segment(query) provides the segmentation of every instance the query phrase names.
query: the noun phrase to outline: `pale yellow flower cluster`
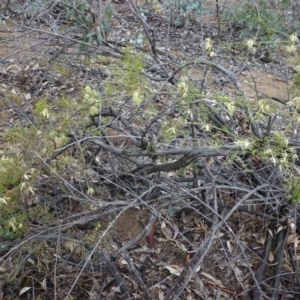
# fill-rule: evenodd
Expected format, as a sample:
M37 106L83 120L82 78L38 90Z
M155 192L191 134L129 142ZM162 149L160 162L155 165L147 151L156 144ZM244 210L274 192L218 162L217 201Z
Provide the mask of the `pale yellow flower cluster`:
M177 86L177 90L181 93L183 98L187 97L189 89L188 86L187 82L188 78L186 76L182 76L178 85Z
M139 105L141 104L139 103L141 103L143 99L143 95L142 95L139 87L133 94L132 100L134 104Z
M205 41L205 49L208 53L209 51L209 56L211 57L215 57L216 55L216 53L214 51L213 43L211 39L212 38L207 38Z
M297 33L293 33L295 34L290 35L288 41L288 45L286 47L286 51L290 53L295 53L296 51L296 44L300 43L298 38Z
M97 91L92 89L91 89L90 85L85 87L84 102L87 104L91 105L90 110L90 114L93 115L99 113L100 106L101 104L101 100L99 95Z
M246 45L248 49L249 50L253 52L255 51L255 46L254 48L255 44L255 40L253 39L249 39L246 41Z

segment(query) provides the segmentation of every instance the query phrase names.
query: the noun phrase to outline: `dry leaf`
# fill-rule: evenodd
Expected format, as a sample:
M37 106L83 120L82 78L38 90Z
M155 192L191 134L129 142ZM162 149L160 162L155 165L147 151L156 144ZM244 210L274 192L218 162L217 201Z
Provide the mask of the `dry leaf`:
M158 298L159 300L163 300L164 298L164 293L160 290L158 290Z
M98 294L101 290L101 286L99 282L93 277L93 279L92 277L93 283L94 287L93 285L94 291L96 291Z
M192 215L186 215L182 217L183 224L189 224L195 217Z
M212 157L210 157L207 162L207 166L209 167L213 164L215 159Z
M173 239L176 239L179 233L179 228L177 224L173 224L174 232Z
M168 239L172 239L173 235L171 230L168 228L167 227L164 221L161 224L161 230L164 236Z
M287 239L287 243L288 245L294 242L294 240L296 236L293 232L292 234L289 235Z
M268 229L268 231L272 238L273 237L274 237L272 230Z
M230 253L231 255L232 253L232 248L231 243L228 239L227 244L227 246Z
M24 287L24 289L23 287L19 293L19 297L20 296L25 293L32 288L30 287Z
M234 272L237 279L241 282L242 282L243 278L242 277L243 273L240 269L240 267L239 269L236 265L234 268Z
M0 272L8 272L9 270L13 271L14 270L14 266L11 261L11 257L8 258L8 259L3 262L0 266Z
M298 235L296 239L295 237L294 244L294 248L297 249L299 244L299 238L300 238Z
M294 223L290 223L290 231L291 233L295 233L296 231L296 227Z
M225 234L221 232L219 232L215 234L213 238L214 240L217 239L218 239L224 236Z
M47 291L47 284L46 277L41 283L41 287L46 291Z
M278 228L276 233L278 233L284 229L285 229L285 226L280 225Z
M98 300L99 299L98 295L96 291L92 290L91 292L88 292L89 296L89 300Z
M207 273L203 272L201 272L201 276L202 275L211 281L216 285L220 287L224 287L224 286L221 281L215 278Z
M296 175L299 176L300 176L300 168L296 167L295 165L294 168L295 172L296 170Z
M175 242L178 247L179 248L184 252L186 252L187 254L188 251L186 247L181 243L179 241L175 241Z
M179 276L180 276L182 268L175 269L177 268L170 266L165 266L164 268L168 270L169 270L169 271L172 275Z

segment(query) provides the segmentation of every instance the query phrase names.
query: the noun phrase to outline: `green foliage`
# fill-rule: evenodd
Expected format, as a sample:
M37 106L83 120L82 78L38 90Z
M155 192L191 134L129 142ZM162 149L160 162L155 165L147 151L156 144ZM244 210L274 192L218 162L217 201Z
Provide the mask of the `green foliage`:
M245 39L255 35L259 40L267 42L274 40L276 36L280 35L284 36L292 34L296 32L300 33L300 21L297 19L295 20L291 18L289 13L284 10L292 1L283 1L280 8L274 9L273 5L264 0L259 0L256 5L247 1L243 1L237 5L230 6L230 8L224 12L224 19L231 23L233 21L237 24L242 27L241 38Z
M99 111L99 97L97 92L87 87L84 94L86 95L83 100L75 105L75 100L69 98L53 99L50 106L48 99L44 98L37 102L34 111L35 126L27 127L16 125L5 132L3 137L7 146L5 151L0 159L0 209L1 213L0 224L0 235L8 239L14 239L22 235L27 231L28 217L32 220L36 219L43 220L44 224L51 221L51 215L49 215L48 208L43 204L38 202L36 187L36 179L39 175L41 170L37 167L41 165L40 157L46 158L56 150L66 144L67 140L66 133L76 126L84 127L85 118L88 117L93 106L97 105L97 111ZM79 163L66 151L60 158L52 169L61 173L72 163ZM43 174L47 174L47 170L43 170ZM23 210L26 204L27 210ZM38 168L32 168L33 165Z
M113 71L113 75L107 83L105 87L105 92L110 95L115 95L132 96L138 89L140 94L143 94L145 85L146 85L146 80L142 74L144 68L144 64L143 60L144 56L143 54L134 53L132 49L128 47L124 52L124 58Z
M26 211L24 210L21 194L25 195L29 190L33 192L33 188L23 183L30 178L29 172L26 176L26 164L21 160L20 156L12 156L12 158L8 158L7 156L3 156L0 160L0 209L1 213L0 224L0 235L6 239L13 239L21 235L26 231L27 225L27 221L28 216ZM31 192L31 198L33 195Z
M178 134L179 129L180 131L180 125L181 125L179 121L175 119L172 119L168 117L162 119L162 131L161 135L163 139L165 142L169 142L172 141Z
M134 38L130 39L130 44L137 45L141 47L144 47L144 43L145 39L144 35L141 33L139 32L135 34Z
M187 26L191 26L193 22L191 18L191 14L193 13L200 14L202 11L202 6L201 1L195 0L164 0L163 2L163 6L165 7L164 11L167 11L168 14L171 13L170 8L172 11L172 17L173 15L172 25L176 27L182 25L182 23L181 19L184 18L184 25Z
M298 71L294 77L294 81L293 79L295 85L298 87L300 87L300 71Z
M26 17L30 17L35 16L41 13L47 9L47 8L53 4L53 0L32 0L34 1L30 1L26 2L27 5L20 7L21 13Z
M290 201L295 204L299 204L300 202L300 182L298 176L296 179L293 175L293 177L287 179L286 182L287 182L286 187L287 192L288 190L288 194L290 197Z
M92 89L88 86L85 87L84 99L83 103L90 107L90 115L94 115L98 113L100 109L101 104L101 100L100 96L97 91Z
M49 107L47 103L47 99L45 98L40 100L36 103L36 105L34 111L34 113L39 114L44 114L42 113L46 110L49 110Z
M67 0L65 1L67 8L67 16L68 20L72 22L77 28L85 32L85 36L83 42L90 44L101 44L109 30L109 23L112 17L115 13L114 7L112 5L110 1L106 2L100 0L96 1L80 0ZM83 51L87 46L81 43L80 51Z
M0 159L0 194L3 194L8 189L18 186L24 191L31 188L29 180L24 181L24 177L29 178L32 176L31 165L40 161L38 157L32 153L34 144L34 151L40 155L47 155L51 153L56 149L64 145L67 141L66 133L71 131L69 129L79 125L78 118L84 123L85 118L89 116L94 110L99 111L99 97L97 92L88 87L85 90L85 95L82 104L74 105L75 100L68 98L64 98L58 99L52 102L57 109L53 109L48 103L48 99L44 98L37 102L34 111L34 118L37 126L25 127L17 125L6 131L3 136L5 142L12 147L7 149L4 154Z
M49 212L49 208L45 205L40 203L34 206L30 206L25 209L25 201L22 201L22 195L24 196L26 194L26 190L21 191L19 187L17 187L10 190L6 191L5 196L1 198L6 200L4 201L6 202L0 201L0 209L1 213L0 224L0 236L6 239L11 240L15 239L22 235L26 232L28 228L29 222L33 220L37 220L41 221L45 224L50 224L53 220L53 214ZM28 198L26 202L28 205L30 201L33 202L34 194L26 195Z
M59 63L55 62L53 62L52 65L52 73L59 74L61 76L67 77L72 75L72 72L69 66L67 66L64 64Z
M175 13L177 13L180 15L185 15L185 14L193 12L200 13L202 9L202 6L201 1L195 0L164 0L163 2L168 5L173 5L175 9Z
M27 226L27 212L25 211L20 203L17 192L7 200L7 204L1 203L0 204L1 215L0 222L0 236L6 239L14 239L19 236L23 234L26 230Z
M56 7L53 9L60 11L64 11L67 19L70 23L69 25L73 25L84 34L83 42L89 44L101 44L105 38L110 28L109 23L112 17L116 13L111 1L106 2L101 0L94 1L84 0L68 0L60 1L46 0L34 0L29 2L24 6L20 6L19 9L25 17L31 17L44 12L50 7ZM81 44L79 50L82 51L88 46L85 44Z
M250 149L252 156L256 156L265 161L271 163L275 166L279 168L279 170L287 169L291 169L293 167L294 163L297 158L296 151L293 147L288 146L288 141L282 132L274 132L271 138L266 136L264 139L259 139L255 138L242 140L238 140L234 143L240 146L243 150Z
M0 195L4 193L7 189L11 189L19 184L22 177L25 172L25 168L23 163L20 157L15 157L2 156L0 159Z

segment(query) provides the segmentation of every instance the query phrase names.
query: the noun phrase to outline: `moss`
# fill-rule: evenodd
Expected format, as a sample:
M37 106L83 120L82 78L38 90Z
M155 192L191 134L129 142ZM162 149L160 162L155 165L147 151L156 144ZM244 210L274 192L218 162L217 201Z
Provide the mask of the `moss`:
M14 103L18 105L22 104L23 98L24 97L20 94L17 94L12 92L8 90L3 90L2 92L5 97L9 99ZM2 102L0 107L2 107L2 104L3 106L4 107L8 107L9 105L5 102L4 102L5 104L3 105L3 101L0 102Z
M7 189L11 189L16 186L20 183L21 179L25 172L24 167L21 162L17 159L14 159L4 156L0 159L0 194L3 194Z
M298 87L300 87L300 71L298 71L295 76L294 79L294 84Z
M70 68L63 64L59 63L54 63L52 67L52 73L54 73L58 74L62 76L71 76L72 73Z
M287 185L286 190L287 190L289 194L289 198L292 203L297 204L300 202L300 184L298 179L291 179L293 180L288 180L289 184Z
M26 219L27 219L26 211L23 208L19 201L19 193L18 189L12 189L14 190L9 190L4 194L6 198L6 203L1 203L0 206L1 213L0 224L0 236L4 237L4 238L9 240L14 239L22 235L26 231L27 225Z

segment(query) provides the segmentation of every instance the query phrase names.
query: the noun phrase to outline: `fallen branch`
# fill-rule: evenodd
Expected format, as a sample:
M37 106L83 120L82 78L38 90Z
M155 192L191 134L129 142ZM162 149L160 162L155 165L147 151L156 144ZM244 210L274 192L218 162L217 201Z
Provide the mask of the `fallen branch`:
M257 271L255 275L256 282L254 287L253 288L253 300L256 300L260 299L261 289L261 285L264 273L265 273L267 267L269 256L271 250L272 240L273 242L273 238L269 233L269 235L265 243L265 248L264 253L262 258L262 262Z

